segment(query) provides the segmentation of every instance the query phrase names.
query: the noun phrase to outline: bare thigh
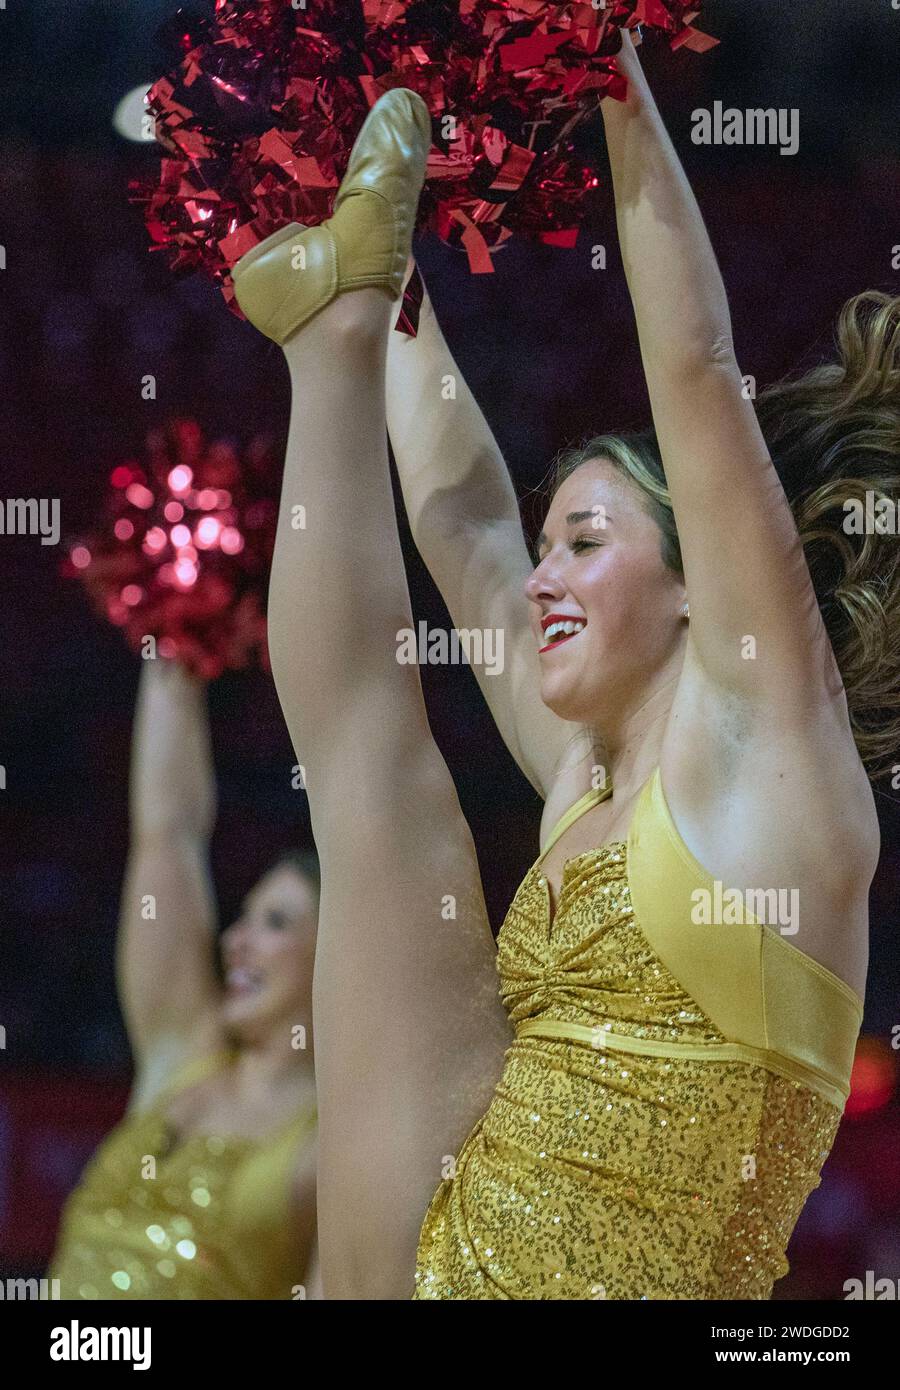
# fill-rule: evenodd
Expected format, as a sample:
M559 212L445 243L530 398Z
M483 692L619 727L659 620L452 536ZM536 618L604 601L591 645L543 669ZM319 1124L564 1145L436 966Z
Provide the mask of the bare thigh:
M378 752L352 757L353 738L327 766L327 789L311 795L314 830L322 866L322 893L314 994L316 1062L320 1097L319 1222L325 1294L331 1298L406 1298L412 1294L418 1233L448 1156L455 1154L491 1099L512 1034L499 998L496 961L473 842L446 765L426 726L413 738L379 740Z

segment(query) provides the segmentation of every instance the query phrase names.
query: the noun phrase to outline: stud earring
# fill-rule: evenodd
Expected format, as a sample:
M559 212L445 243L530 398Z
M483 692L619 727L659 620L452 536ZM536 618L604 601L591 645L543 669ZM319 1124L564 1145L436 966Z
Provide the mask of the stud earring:
M689 619L690 616L689 603L685 602L683 606L681 611L683 616Z

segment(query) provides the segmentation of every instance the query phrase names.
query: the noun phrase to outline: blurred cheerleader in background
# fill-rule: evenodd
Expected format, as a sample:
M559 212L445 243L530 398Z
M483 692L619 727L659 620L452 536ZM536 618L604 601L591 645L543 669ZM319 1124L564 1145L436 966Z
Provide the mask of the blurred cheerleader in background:
M51 1270L63 1299L289 1299L319 1296L316 1263L316 1103L310 1016L319 888L316 855L298 850L277 861L246 896L239 918L221 934L221 970L217 969L216 916L208 859L216 802L204 684L178 663L156 659L143 664L133 739L131 779L131 843L123 892L117 962L120 1000L135 1060L134 1084L126 1116L100 1146L66 1205Z

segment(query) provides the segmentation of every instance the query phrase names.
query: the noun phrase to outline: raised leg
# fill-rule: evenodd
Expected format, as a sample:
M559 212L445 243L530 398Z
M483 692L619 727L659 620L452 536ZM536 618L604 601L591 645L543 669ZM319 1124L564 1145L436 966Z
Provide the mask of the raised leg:
M361 289L335 299L285 344L294 397L270 597L270 648L276 685L299 762L304 766L323 881L314 989L314 1019L320 1112L319 1165L319 1238L326 1298L403 1298L411 1296L418 1229L447 1157L454 1154L484 1110L499 1075L511 1032L499 999L495 959L474 850L448 771L429 729L417 666L398 661L398 636L413 620L390 487L384 403L386 346L391 302L381 289Z

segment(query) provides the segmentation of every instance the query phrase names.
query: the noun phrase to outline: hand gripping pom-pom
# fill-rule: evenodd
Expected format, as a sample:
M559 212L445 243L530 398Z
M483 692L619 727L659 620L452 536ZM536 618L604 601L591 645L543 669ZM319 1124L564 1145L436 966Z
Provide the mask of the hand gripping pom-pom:
M418 92L430 107L434 133L417 225L465 248L472 271L489 272L492 252L513 234L571 246L598 178L598 108L605 94L622 100L627 85L615 62L623 26L664 33L672 47L707 48L714 42L693 27L701 0L579 0L558 6L530 0L216 0L214 17L179 11L160 34L175 59L172 69L151 88L148 102L164 152L159 178L132 183L132 198L143 205L150 238L178 274L201 270L216 279L238 316L229 271L258 242L293 221L312 226L328 217L356 135L370 106L387 89L403 85Z
M103 521L92 535L71 545L63 567L67 575L81 578L97 611L122 629L134 651L179 660L197 675L210 680L228 668L238 668L256 662L267 669L265 586L272 555L277 514L274 461L265 442L256 440L242 458L228 442L208 444L195 421L180 419L148 434L145 459L120 463L112 472Z

